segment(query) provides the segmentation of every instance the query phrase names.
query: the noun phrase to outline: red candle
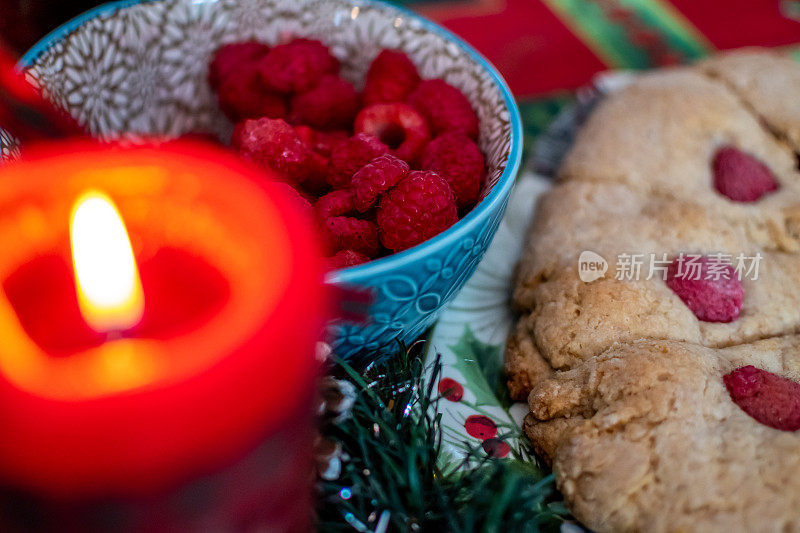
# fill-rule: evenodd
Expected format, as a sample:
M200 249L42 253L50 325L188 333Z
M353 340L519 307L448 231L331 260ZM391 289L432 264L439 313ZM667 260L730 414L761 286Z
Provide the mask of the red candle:
M310 223L291 198L233 158L209 147L191 145L125 150L75 144L29 152L25 160L0 168L0 339L0 427L0 484L44 502L60 502L52 519L83 521L86 502L114 502L139 527L251 527L265 524L285 529L303 529L309 520L311 409L316 371L313 348L324 319L325 300L321 266ZM185 498L198 498L188 511Z

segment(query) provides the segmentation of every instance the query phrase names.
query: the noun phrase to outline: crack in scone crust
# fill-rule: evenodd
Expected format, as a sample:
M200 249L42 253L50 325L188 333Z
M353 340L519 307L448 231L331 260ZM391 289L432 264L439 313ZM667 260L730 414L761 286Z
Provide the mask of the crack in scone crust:
M709 77L721 80L739 97L741 102L779 139L796 151L800 149L800 106L796 105L797 93L800 88L800 70L792 59L780 53L762 49L743 49L736 52L714 57L701 62L696 66Z
M524 427L538 452L553 463L559 485L575 514L593 530L800 530L800 436L760 425L731 401L721 378L736 367L750 364L798 381L800 375L800 281L800 174L796 155L800 142L800 65L771 51L747 50L708 59L696 65L645 74L623 90L605 97L582 127L559 172L559 183L540 201L517 272L512 303L521 316L507 343L506 364L510 391L516 400L529 396L530 411ZM758 279L742 279L745 296L740 316L730 323L701 322L660 277L627 281L614 278L619 255L633 253L677 256L681 253L762 255ZM781 188L753 203L736 203L719 194L712 185L712 160L717 149L731 145L767 164ZM578 256L589 249L609 261L606 277L586 284L578 276Z

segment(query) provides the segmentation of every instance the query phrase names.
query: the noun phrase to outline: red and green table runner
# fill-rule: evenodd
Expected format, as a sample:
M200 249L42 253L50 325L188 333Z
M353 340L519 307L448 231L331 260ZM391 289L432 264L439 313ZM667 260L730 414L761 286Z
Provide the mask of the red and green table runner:
M747 46L781 47L800 56L800 0L428 0L403 3L447 27L467 40L486 56L502 73L519 101L528 142L545 127L563 105L571 100L571 91L588 83L596 73L611 69L645 69L690 61L716 51Z

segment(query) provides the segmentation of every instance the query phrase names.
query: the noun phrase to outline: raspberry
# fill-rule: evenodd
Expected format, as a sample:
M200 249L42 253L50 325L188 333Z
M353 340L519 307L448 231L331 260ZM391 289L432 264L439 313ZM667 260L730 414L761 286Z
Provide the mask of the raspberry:
M217 49L209 66L209 83L214 90L218 89L224 81L231 77L236 75L238 70L244 65L254 65L269 52L269 47L261 43L254 41L248 41L228 44Z
M275 47L267 53L259 63L259 69L262 79L268 88L278 92L285 93L308 90L317 84L325 74L337 74L339 66L339 62L320 41L300 38Z
M406 161L414 162L430 139L430 132L425 118L412 107L403 103L377 103L361 110L355 120L354 129L355 133L368 133L376 136L385 144L391 148L396 156Z
M345 143L349 138L348 132L343 130L336 130L334 131L327 131L317 132L312 147L315 151L328 157L330 157L334 148L341 144Z
M434 171L446 179L454 191L459 209L471 207L476 202L484 180L485 164L484 157L477 145L462 134L456 133L446 133L436 138L427 145L421 159L421 169Z
M453 225L457 220L457 211L455 197L449 184L436 173L429 171L417 171L411 173L401 181L382 198L378 209L377 220L380 230L381 240L385 247L397 252L414 246L438 234Z
M287 102L284 96L271 91L264 87L256 71L252 67L248 66L237 71L236 75L226 78L219 88L217 96L220 107L229 119L235 122L242 119L266 117L271 118L281 118L287 115Z
M667 270L666 283L701 321L712 322L730 322L738 318L743 305L744 291L735 271L731 265L712 261L707 257L697 257L681 256L672 262Z
M316 198L323 196L330 191L330 187L327 181L327 176L329 165L329 158L311 149L309 152L306 166L307 170L306 178L301 186Z
M327 178L331 151L334 147L348 139L347 132L338 130L332 131L317 131L305 125L297 125L295 130L300 138L310 149L310 155L308 165L308 177L302 186L319 198L330 190Z
M368 262L371 260L368 256L352 250L342 250L327 259L327 266L329 270L345 268Z
M425 116L435 136L448 132L460 132L473 139L478 137L478 118L467 99L459 90L440 79L422 81L409 97L408 102Z
M741 202L754 202L760 199L763 195L777 190L779 185L769 168L756 158L731 146L719 148L713 159L714 186L718 192L734 201Z
M315 130L308 126L304 125L295 125L294 129L300 139L310 147L311 147L315 141L317 133Z
M349 188L354 173L376 157L390 152L389 148L373 135L359 133L334 148L331 153L331 159L328 177L328 181L333 188Z
M405 101L409 94L416 88L420 81L420 77L415 66L404 53L396 50L383 49L373 61L367 73L363 97L365 105L383 102L400 102Z
M327 157L329 157L334 147L342 143L346 142L349 136L347 132L343 130L323 131L317 131L305 125L296 125L295 130L303 141L315 152Z
M280 182L269 182L268 187L273 189L279 194L290 197L291 201L295 203L301 211L305 213L307 216L311 217L313 213L311 202L297 190L288 184Z
M292 127L282 120L275 120L267 118L262 118L255 120L247 120L237 125L234 131L232 143L242 157L262 166L273 170L285 179L293 183L300 183L306 179L308 172L309 149L303 142Z
M329 254L333 254L341 250L349 249L363 254L369 257L375 257L380 253L381 248L376 225L372 222L351 217L337 216L325 219L321 224L321 232L323 244Z
M800 384L789 379L749 365L737 369L723 376L723 380L733 402L749 415L760 423L773 428L784 431L795 431L800 429Z
M387 191L405 177L409 171L409 167L406 162L394 156L388 154L377 157L354 174L352 181L355 208L360 212L364 212L374 205L379 196Z
M348 189L342 189L333 191L323 196L316 201L314 205L314 209L315 215L321 219L325 219L331 217L346 215L350 215L355 213L354 199L353 192Z
M280 118L287 114L287 104L284 97L267 89L261 81L258 66L259 62L269 51L269 47L254 41L226 45L218 49L209 67L209 83L216 90L220 107L233 122L246 118L257 118L265 116L272 118Z
M295 122L306 124L318 129L337 129L350 127L359 107L359 98L352 85L334 75L325 75L315 87L305 92L296 94L291 101L291 115Z

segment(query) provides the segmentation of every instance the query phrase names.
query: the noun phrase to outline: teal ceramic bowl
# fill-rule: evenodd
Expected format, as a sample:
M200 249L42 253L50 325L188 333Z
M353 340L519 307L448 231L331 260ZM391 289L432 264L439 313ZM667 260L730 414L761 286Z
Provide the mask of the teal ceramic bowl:
M291 36L310 36L324 41L342 62L342 75L357 85L380 48L401 48L415 62L424 78L442 78L461 89L470 100L481 121L479 143L487 162L487 175L479 204L465 217L442 234L414 248L360 266L331 272L328 283L367 289L374 295L367 324L330 322L328 334L335 352L344 358L379 357L393 353L401 342L410 343L435 321L439 311L452 299L472 274L492 240L502 217L520 164L522 136L518 109L506 84L491 64L465 42L441 27L409 11L385 3L368 0L127 0L101 6L54 30L23 57L20 67L50 98L67 109L101 139L127 133L177 135L191 131L210 131L225 139L233 128L219 110L206 80L208 62L215 49L228 42L253 38L272 44ZM5 159L16 156L16 142L0 130L0 153Z

